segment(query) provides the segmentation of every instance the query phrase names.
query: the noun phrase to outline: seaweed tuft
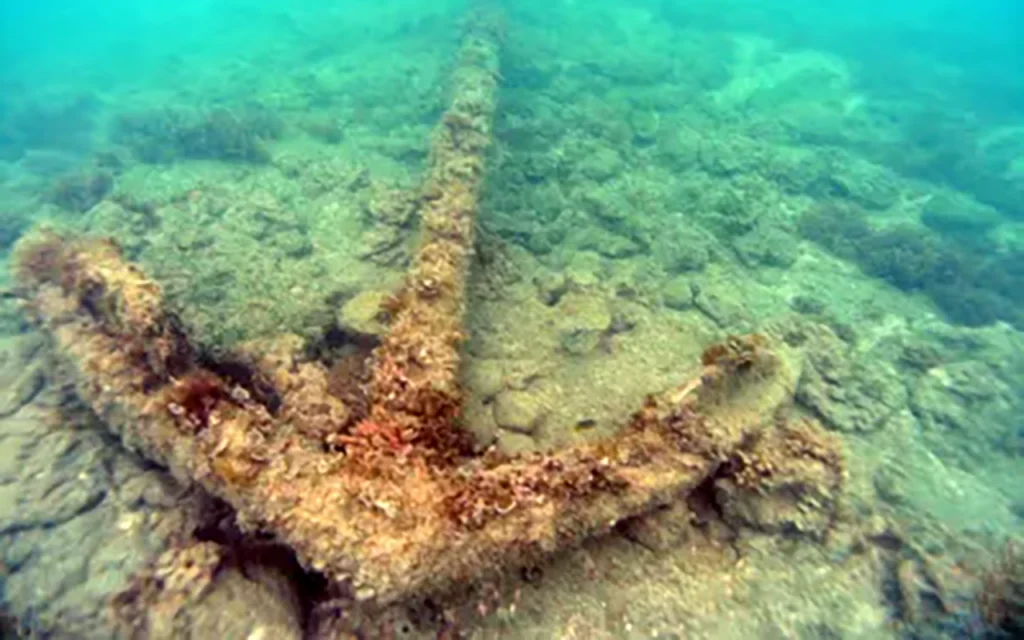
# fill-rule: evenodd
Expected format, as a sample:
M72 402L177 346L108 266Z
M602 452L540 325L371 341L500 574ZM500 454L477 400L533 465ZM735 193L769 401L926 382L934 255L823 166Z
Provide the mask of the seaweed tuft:
M1000 557L983 577L982 584L977 600L978 611L994 637L1017 638L1024 637L1024 554L1018 541L1010 541L1005 546Z

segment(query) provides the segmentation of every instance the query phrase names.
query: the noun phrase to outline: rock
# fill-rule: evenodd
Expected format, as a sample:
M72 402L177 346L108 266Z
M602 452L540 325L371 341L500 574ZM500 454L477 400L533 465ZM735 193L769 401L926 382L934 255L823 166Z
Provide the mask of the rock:
M115 183L113 173L92 167L78 169L55 180L47 196L49 201L70 212L83 213L87 211L103 200L108 193L113 190Z
M133 630L132 637L187 638L268 638L297 639L302 637L301 608L297 589L285 572L295 570L283 560L272 562L244 556L232 561L226 549L215 542L185 541L166 550L113 599L113 607L122 628ZM269 551L264 556L273 557Z
M601 146L593 150L583 154L576 164L576 170L586 178L600 182L611 178L619 171L621 163L618 152L610 146Z
M359 257L379 265L388 266L393 266L398 264L406 258L406 235L397 227L381 225L370 228L363 233Z
M546 271L541 271L534 278L534 283L537 288L539 298L545 305L550 306L557 304L565 293L568 291L569 283L565 274Z
M397 187L386 183L374 181L370 183L368 191L369 198L365 205L364 214L371 223L394 227L405 227L410 226L416 214L417 196L414 191ZM357 189L363 180L369 180L369 176L364 168L358 166L357 170L360 176L349 186L349 190ZM330 166L324 173L326 178L338 173Z
M360 337L369 338L378 338L386 332L386 323L387 315L382 306L391 294L387 291L373 290L367 290L356 295L343 305L338 315L338 324L344 329Z
M833 193L850 198L860 205L869 209L884 210L896 204L900 195L901 180L891 169L862 160L849 158L833 166L836 170L829 174Z
M993 416L985 413L1009 413L1013 408L1013 391L993 373L987 364L979 361L967 361L931 368L918 382L911 397L911 408L925 429L934 431L985 432Z
M17 304L13 298L8 298L3 295L4 280L0 277L0 335L8 335L17 334L28 329L28 325L23 314L18 308Z
M533 433L537 428L542 420L545 412L544 406L535 395L522 391L507 390L498 395L493 404L493 413L495 421L499 427L506 430L528 435Z
M463 382L469 388L472 396L480 398L485 401L489 400L500 393L505 387L505 375L504 368L500 360L490 359L473 359L469 363L463 375Z
M25 441L19 457L22 475L18 482L0 487L0 533L40 527L52 527L65 522L97 506L107 494L102 482L102 469L79 469L61 466L62 460L88 453L73 433L55 431L36 441ZM31 482L26 481L25 474L30 474ZM96 441L94 448L103 444Z
M984 464L992 449L1004 447L1008 439L1015 435L1015 417L1020 412L1021 402L1014 390L995 374L988 364L978 361L963 361L932 368L919 378L910 397L910 408L920 424L923 438L930 448L944 459L965 463L971 466Z
M19 609L40 609L52 611L78 609L77 614L81 615L83 609L90 609L102 603L74 593L75 589L88 586L90 557L102 544L103 538L94 534L107 528L103 511L93 510L71 522L51 528L41 535L39 531L26 531L12 535L32 550L17 566L17 570L5 577L5 607L17 615ZM58 637L83 637L70 634L58 634ZM23 548L15 553L24 554L28 549ZM13 537L9 532L5 537L5 542ZM96 572L92 577L97 578L103 574ZM45 543L40 544L41 537L45 537ZM122 580L127 581L128 575L123 575Z
M862 361L853 359L845 354L842 344L837 338L832 337L823 341L819 339L809 351L807 362L800 379L795 397L798 402L813 412L828 428L844 432L870 432L881 428L889 419L907 406L908 394L903 378L891 364L865 355Z
M570 292L564 296L558 306L560 313L558 328L562 348L573 355L583 355L592 351L599 345L601 339L610 329L613 319L603 296L578 292Z
M342 141L344 137L344 126L341 120L328 114L318 113L314 114L310 113L299 120L299 126L312 137L317 139L327 144L336 144Z
M727 177L742 174L755 174L764 163L764 157L770 153L765 148L765 144L741 134L727 135L706 135L701 138L698 159L700 167L706 172L718 177Z
M906 499L902 492L902 478L892 472L890 468L886 467L882 467L872 475L872 483L878 497L892 505L898 506L907 503Z
M693 305L704 315L719 327L741 332L747 330L750 320L746 308L732 297L723 296L711 291L695 282L691 282L692 297Z
M633 134L634 139L638 142L645 144L651 144L657 139L660 123L660 117L656 111L649 110L635 109L629 113L629 121Z
M790 300L790 305L794 311L803 315L814 316L819 316L824 314L827 310L826 304L820 299L810 295L798 294Z
M186 637L201 638L220 638L300 640L303 636L301 608L295 588L283 574L269 567L233 568L220 572L211 588L198 603L187 610Z
M497 445L502 452L511 455L531 453L537 451L539 447L536 441L528 435L507 431L503 431L498 434Z
M700 133L689 127L681 125L675 127L663 127L656 141L656 154L662 159L676 172L682 172L690 169L700 161L700 154L702 138Z
M0 438L0 495L4 491L3 486L13 482L18 476L21 470L21 459L24 451L31 447L31 439L18 434L7 433ZM0 512L4 509L4 500L0 498ZM6 419L3 426L7 427L11 419Z
M814 424L808 422L795 425L788 425L757 434L755 442L739 453L736 471L715 483L715 496L724 520L734 528L745 527L772 534L808 536L823 540L835 521L844 478L839 440L824 433Z
M645 309L639 304L631 302L628 300L623 300L617 306L612 314L612 322L607 332L611 335L627 333L633 330L642 322L645 315Z
M492 404L486 404L479 396L471 395L467 401L464 411L463 428L473 436L474 450L480 453L496 443L499 429L494 417Z
M664 304L671 308L682 311L694 308L694 295L690 280L688 278L679 276L671 279L665 286L662 292Z
M199 492L184 490L173 478L123 449L90 412L64 402L64 385L48 381L57 374L49 374L18 413L0 418L0 578L3 594L1 609L23 624L29 637L106 638L127 637L111 617L111 599L131 585L135 577L148 569L167 549L187 538L210 515L208 498ZM246 566L244 576L236 567L224 566L195 607L173 617L188 629L168 637L297 638L302 636L293 584L273 567ZM38 335L10 340L0 352L0 381L20 378L26 368L41 372L44 360Z
M44 386L45 380L41 362L35 360L43 344L41 338L36 333L24 336L17 336L6 341L0 349L0 409L0 417L10 416L34 399Z
M601 290L608 293L609 299L615 302L608 302L616 311L627 305L642 311L644 307L640 301L648 301L655 296L664 275L661 269L651 261L646 259L615 261L609 265L608 273L602 282Z
M0 251L5 250L14 244L23 233L30 225L28 217L5 211L0 217Z
M677 549L694 535L693 516L689 508L684 501L676 501L647 515L629 519L621 523L618 528L624 537L649 550L659 552Z
M798 254L796 239L783 231L773 227L758 226L753 230L733 240L732 245L741 261L749 267L765 266L785 268L790 266L796 261Z
M557 174L558 168L558 162L557 157L552 154L537 152L524 152L519 155L519 161L518 166L525 178L532 184L539 184L554 178Z
M600 346L601 342L601 335L593 332L579 330L565 333L561 338L560 345L563 350L572 355L582 356L592 352Z
M118 202L108 199L102 201L86 214L88 232L100 235L110 235L116 237L129 256L133 255L146 244L146 239L153 231L152 225L160 223L161 218L154 214L155 206L148 202L144 203L128 201L127 196L117 197ZM179 233L184 229L176 228L175 232ZM208 235L208 230L204 227L203 231ZM124 204L130 204L132 208L128 208Z
M504 387L513 390L523 391L527 389L544 375L544 371L547 367L543 363L532 360L502 360L502 366Z
M960 234L975 235L983 233L1003 222L999 212L991 207L981 204L966 196L958 193L942 193L933 196L924 206L921 215L922 223L936 232L954 236Z
M603 185L599 185L591 180L581 185L579 201L585 212L596 218L597 222L604 225L610 230L621 229L629 225L631 217L635 216L634 208L623 194L621 188L616 181Z
M17 373L15 380L0 380L0 387L5 387L5 391L0 394L0 417L8 416L16 412L31 401L43 388L45 381L45 377L39 365L33 365Z
M548 254L559 247L565 236L565 230L559 227L553 225L546 227L535 227L526 237L521 239L525 248L533 254L539 256Z
M696 226L681 226L666 229L655 238L652 243L652 253L656 261L670 274L675 274L702 271L711 260L712 255L715 250L716 240L708 233Z
M17 413L0 418L0 563L4 568L3 609L30 626L33 635L61 637L115 637L110 627L108 604L111 594L128 581L132 573L150 561L172 533L178 533L190 507L174 500L167 512L132 507L109 497L117 494L116 470L128 465L141 478L146 464L117 446L87 414L67 407L57 423L53 411L62 396L61 385L48 383L44 375L40 387ZM0 356L0 379L10 380L27 368L41 372L43 341L37 336L25 336L8 343ZM146 526L124 528L126 522L145 522Z
M597 226L586 226L576 229L571 235L569 241L578 249L596 252L605 257L615 259L621 259L637 255L642 252L642 246L631 237Z
M127 506L136 508L149 507L160 509L172 508L182 492L182 488L168 478L166 474L153 470L148 470L141 473L136 468L131 470L132 475L117 483L118 496L122 503Z
M564 278L569 285L579 288L587 288L595 286L601 282L604 271L604 261L600 255L593 251L578 251L573 254L566 268Z
M936 455L927 435L922 439L919 424L907 410L898 419L905 421L899 447L899 456L888 456L872 475L872 485L879 498L902 509L906 513L917 512L959 531L1005 530L1016 527L1017 516L1013 512L1012 494L1002 491L982 475L974 471L964 470L958 460L942 452ZM990 446L986 446L978 452L984 456L980 461L992 463L992 450ZM945 433L944 438L953 440L952 446L956 446L957 438Z
M571 292L562 299L558 307L563 315L563 329L602 332L606 331L612 323L612 317L605 300L602 295Z
M305 233L298 229L285 229L273 235L271 241L274 246L285 255L290 258L296 259L305 257L311 254L313 250L313 244L309 237Z

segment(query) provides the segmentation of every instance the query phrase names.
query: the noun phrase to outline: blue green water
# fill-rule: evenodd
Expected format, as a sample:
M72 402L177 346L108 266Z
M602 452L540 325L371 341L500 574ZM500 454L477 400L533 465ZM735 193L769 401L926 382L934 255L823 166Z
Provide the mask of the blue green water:
M953 320L973 325L998 320L1021 323L1013 292L1022 267L1018 251L1001 236L1017 237L1010 227L993 230L996 221L1022 219L1019 113L1023 90L1018 76L1020 11L1007 2L979 8L955 2L885 3L786 3L765 7L743 3L661 3L590 3L585 11L570 2L538 6L521 2L508 10L523 26L506 67L512 94L589 74L591 96L626 121L630 110L647 109L671 126L697 116L748 131L758 140L814 149L839 148L910 178L946 186L985 207L987 214L964 211L968 204L941 199L918 214L932 233L910 251L941 254L930 264L894 265L886 247L838 248L840 253L902 288L926 291ZM428 122L441 106L444 63L457 6L327 4L285 9L272 3L185 3L168 5L70 3L16 4L5 9L0 142L11 173L20 168L45 180L89 162L92 154L125 148L143 162L222 155L229 160L254 160L264 155L254 138L289 136L298 121L317 115L327 141L340 139L342 125L386 132ZM217 108L240 109L239 131L167 133L178 120L203 117ZM749 82L772 82L711 105L706 99L728 83L739 62ZM7 245L32 212L29 201L7 214L3 236ZM781 56L798 51L821 53L820 67L786 68ZM842 188L815 177L811 195L843 195ZM815 230L826 247L841 229ZM185 140L189 136L226 136L207 144ZM179 112L158 123L154 110L167 108ZM759 66L784 77L753 76ZM88 194L73 207L87 207L96 199ZM902 245L902 239L881 239L878 245ZM735 42L741 33L752 50Z
M471 325L482 334L536 296L556 315L565 296L601 294L602 313L568 338L520 334L472 343L473 358L516 360L493 343L555 345L555 355L536 356L585 377L588 359L617 357L612 340L655 326L702 338L761 329L774 322L808 323L835 338L835 369L822 375L834 393L826 406L798 398L808 412L848 440L854 456L919 446L920 462L894 472L892 460L851 465L863 492L851 501L922 533L951 562L1020 534L1024 509L1020 456L1024 451L1024 67L1024 7L1011 0L812 0L508 1L495 141L479 217L481 248ZM409 198L427 164L431 130L443 111L466 2L283 2L11 0L0 6L0 255L5 261L18 238L42 222L78 233L111 235L158 281L199 339L221 347L290 332L312 343L329 342L341 301L400 280L415 225ZM0 556L0 594L10 614L60 633L55 611L89 609L88 570L35 598L32 588L51 569L30 560L54 553L56 520L26 525L0 504L0 544L33 551ZM977 615L940 615L892 626L904 637L981 635ZM6 337L29 330L11 300L5 298L0 330ZM0 456L0 486L16 487L23 477ZM523 447L562 444L560 435L544 434ZM945 473L958 491L927 484ZM880 594L877 607L897 609ZM978 507L962 517L962 502Z

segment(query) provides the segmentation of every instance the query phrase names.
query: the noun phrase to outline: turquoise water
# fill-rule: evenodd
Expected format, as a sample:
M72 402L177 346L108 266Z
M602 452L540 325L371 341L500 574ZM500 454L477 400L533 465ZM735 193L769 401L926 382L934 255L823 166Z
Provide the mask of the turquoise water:
M626 420L647 391L678 385L701 348L729 333L788 332L786 339L807 358L793 409L842 439L849 455L849 527L882 559L831 616L823 605L762 566L762 580L806 623L789 628L753 596L732 606L748 617L728 623L691 605L682 581L629 593L651 606L633 615L577 628L573 621L597 614L572 603L571 570L553 569L534 595L529 620L495 621L493 615L462 630L467 637L1012 637L1021 627L1018 595L1015 624L978 611L983 571L1012 539L1020 539L1024 502L1024 8L1012 0L507 0L498 112L480 211L468 317L467 410L475 434L512 453L565 446ZM13 287L7 261L18 238L42 223L77 234L112 236L159 283L195 339L213 351L292 333L329 367L370 331L350 315L361 292L394 289L401 281L415 242L417 187L430 158L431 131L448 104L449 79L468 2L9 1L0 7L0 286ZM127 500L124 479L161 474L125 452L97 425L75 430L64 450L43 445L54 422L42 418L58 380L22 342L36 338L14 301L14 290L1 301L0 331L7 345L0 375L0 612L52 637L110 637L100 621L108 596L152 561L165 540L142 533L122 558L114 554ZM497 393L535 393L549 404L532 431L494 419ZM106 561L63 563L64 548L110 549ZM84 497L69 488L100 465L105 470ZM607 549L608 564L642 562ZM906 583L918 584L921 602L911 608ZM579 603L610 598L580 588ZM889 534L864 532L884 519Z

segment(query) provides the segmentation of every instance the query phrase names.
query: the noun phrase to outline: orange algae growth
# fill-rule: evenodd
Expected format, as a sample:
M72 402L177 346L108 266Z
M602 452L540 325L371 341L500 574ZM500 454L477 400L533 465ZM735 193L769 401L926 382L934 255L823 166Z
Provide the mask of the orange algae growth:
M429 170L417 204L422 226L421 242L401 294L388 301L387 308L392 317L389 331L374 354L370 390L372 410L366 431L375 434L388 432L400 441L434 453L435 461L449 463L471 452L471 441L453 426L461 411L463 397L459 382L460 346L464 338L462 319L465 307L466 276L473 247L474 222L484 171L484 155L490 146L496 102L501 21L492 14L474 14L467 23L454 81L452 103L435 131L431 146Z
M14 259L16 279L25 285L56 284L65 295L73 297L78 309L105 326L119 339L120 347L147 372L141 383L148 385L164 382L188 369L195 355L176 317L164 310L160 286L148 279L137 267L123 263L121 248L111 239L92 239L73 242L50 230L42 230L33 241L20 244Z

